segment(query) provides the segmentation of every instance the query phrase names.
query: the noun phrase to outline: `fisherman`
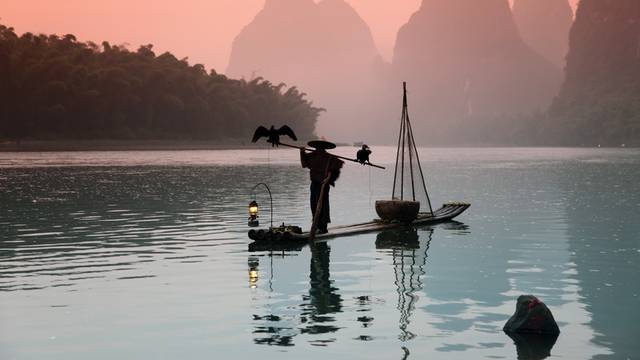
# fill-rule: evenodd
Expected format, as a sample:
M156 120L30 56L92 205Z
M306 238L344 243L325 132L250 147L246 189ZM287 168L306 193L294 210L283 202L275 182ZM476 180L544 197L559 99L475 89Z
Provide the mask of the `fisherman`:
M322 194L321 206L317 228L318 234L323 234L328 232L327 227L330 222L329 186L324 186L323 192L323 184L335 186L335 182L340 174L340 170L344 162L332 155L325 150L334 149L336 145L325 140L312 140L307 145L317 150L306 153L305 149L300 149L300 155L301 163L303 168L309 168L311 181L310 190L310 204L312 214L315 220L318 203Z

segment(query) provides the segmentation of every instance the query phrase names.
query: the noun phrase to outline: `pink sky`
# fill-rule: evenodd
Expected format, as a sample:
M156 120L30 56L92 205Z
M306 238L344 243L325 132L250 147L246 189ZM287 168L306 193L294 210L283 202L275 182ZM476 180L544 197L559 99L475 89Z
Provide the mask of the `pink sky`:
M180 58L188 56L191 63L202 63L221 72L226 68L233 38L255 15L263 6L265 0L184 0L180 1L160 0L111 0L107 1L89 0L1 0L0 5L0 23L13 27L20 33L28 31L38 33L75 34L82 41L90 40L96 42L107 40L115 44L128 44L131 49L143 44L152 43L157 51L170 51ZM347 0L370 26L378 48L385 59L391 59L395 38L397 31L420 6L421 0ZM570 0L574 6L580 0Z

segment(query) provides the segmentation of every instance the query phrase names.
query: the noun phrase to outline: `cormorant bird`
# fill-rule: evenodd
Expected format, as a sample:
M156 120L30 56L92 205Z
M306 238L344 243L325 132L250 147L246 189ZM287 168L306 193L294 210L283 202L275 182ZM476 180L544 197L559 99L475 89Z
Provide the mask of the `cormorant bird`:
M276 147L281 143L279 139L281 135L287 136L297 142L297 137L292 129L286 125L284 125L277 130L273 125L268 129L263 126L259 126L256 130L252 139L253 143L257 142L260 138L265 137L267 138L267 142L271 143L272 147Z
M370 163L369 156L372 152L366 144L364 144L361 149L357 152L357 159L361 164Z

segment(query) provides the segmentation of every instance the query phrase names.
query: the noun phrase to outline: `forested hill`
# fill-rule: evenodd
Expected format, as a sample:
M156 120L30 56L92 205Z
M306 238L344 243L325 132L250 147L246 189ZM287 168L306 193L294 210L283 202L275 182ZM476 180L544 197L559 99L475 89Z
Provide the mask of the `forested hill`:
M48 140L71 139L248 139L257 125L288 124L303 138L312 138L317 118L322 109L314 107L297 88L274 84L260 78L249 81L230 79L213 71L208 73L202 65L189 65L186 59L180 60L168 52L157 56L152 49L152 45L142 46L136 52L104 42L99 46L91 42L80 42L72 35L59 36L35 35L28 32L18 37L12 29L0 24L0 139L29 139Z

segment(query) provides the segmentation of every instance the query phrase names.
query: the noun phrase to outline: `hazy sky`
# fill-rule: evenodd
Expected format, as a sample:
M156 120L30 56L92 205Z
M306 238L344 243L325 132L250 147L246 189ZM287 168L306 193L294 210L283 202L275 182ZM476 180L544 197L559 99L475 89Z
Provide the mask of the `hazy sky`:
M223 73L226 68L233 38L255 15L262 7L265 0L107 0L1 0L0 5L0 23L13 27L20 33L28 31L38 33L75 34L82 41L98 41L107 40L115 44L127 43L134 49L143 44L153 43L157 51L170 51L180 58L188 56L191 63L202 63ZM390 61L397 31L420 6L421 0L347 0L370 26L377 45L384 58ZM580 0L570 0L574 6Z

